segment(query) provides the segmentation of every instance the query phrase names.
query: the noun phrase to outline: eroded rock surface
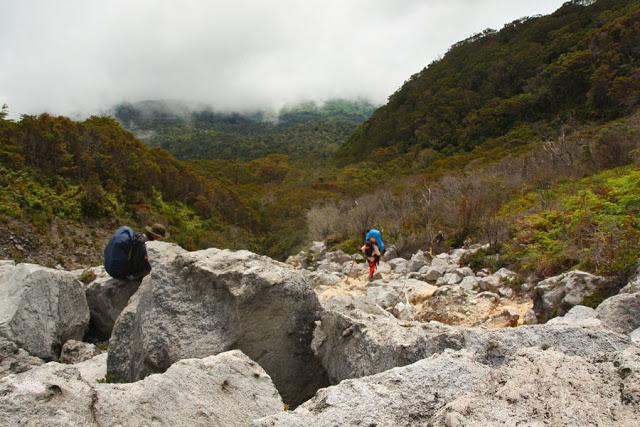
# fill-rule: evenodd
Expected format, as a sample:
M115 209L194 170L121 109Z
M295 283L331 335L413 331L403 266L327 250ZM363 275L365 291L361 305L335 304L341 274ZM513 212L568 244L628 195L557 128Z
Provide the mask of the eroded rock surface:
M240 349L266 369L287 403L299 403L313 395L318 388L327 384L324 370L310 348L314 323L322 309L304 274L274 260L245 251L232 252L227 250L211 249L176 255L171 262L155 265L116 322L109 348L108 371L117 381L130 382L138 380L152 373L165 371L172 363L184 358L203 357L232 349Z
M63 343L70 339L81 340L88 326L89 320L89 312L82 284L69 272L51 269L32 264L19 264L15 266L7 265L0 270L0 334L33 355L46 360L57 360Z
M126 306L130 298L137 290L140 284L140 281L134 281L114 279L107 274L102 267L91 269L97 277L85 286L85 293L90 312L90 335L97 340L108 340L111 335L116 319Z
M537 325L492 330L488 329L455 327L437 323L404 322L386 317L354 312L349 313L325 312L314 334L313 347L334 384L345 379L371 375L396 367L412 363L448 349L465 349L476 353L479 359L494 364L499 364L522 348L535 347L554 350L571 355L588 356L601 352L613 352L627 348L631 343L629 337L602 327L591 328L569 325Z
M599 305L595 310L597 318L603 322L608 327L620 333L628 334L640 326L640 292L631 294L629 293L623 293L610 297Z
M557 351L532 348L518 350L501 365L485 364L471 353L447 351L404 367L394 369L375 375L347 381L320 391L315 397L292 412L274 415L255 422L257 426L294 426L299 427L349 425L378 426L486 426L511 425L603 425L626 426L636 425L640 412L640 388L638 384L640 373L640 357L638 347L594 357L570 356Z
M69 340L63 345L60 358L60 363L78 363L92 358L100 354L100 352L94 344L92 344L74 340Z
M459 395L436 413L430 421L433 425L455 425L460 426L485 425L590 425L629 426L637 424L640 414L640 389L637 382L640 376L640 360L637 347L607 357L594 359L568 355L557 352L528 349L520 351L514 359L500 369L495 369L481 381Z
M584 305L594 307L613 292L609 284L603 277L593 275L589 273L581 271L571 271L547 279L537 284L534 289L534 309L537 315L539 323L543 323L554 317L563 315L576 305Z
M0 380L0 425L7 426L23 425L88 426L137 426L150 425L247 426L254 419L282 411L283 403L270 378L259 365L237 350L206 358L182 360L174 364L163 374L152 375L139 382L130 384L99 384L82 375L78 365L69 365L52 362L18 375L10 376Z
M294 426L298 427L317 426L404 426L427 425L428 421L438 409L461 392L482 380L489 373L490 368L475 361L470 354L447 352L404 367L392 369L382 373L355 380L346 380L335 386L320 390L314 398L300 406L295 411L277 414L255 422L253 426Z
M19 348L16 344L0 336L0 378L4 377L11 374L24 372L36 366L38 366L44 363L44 361L31 355L23 349Z

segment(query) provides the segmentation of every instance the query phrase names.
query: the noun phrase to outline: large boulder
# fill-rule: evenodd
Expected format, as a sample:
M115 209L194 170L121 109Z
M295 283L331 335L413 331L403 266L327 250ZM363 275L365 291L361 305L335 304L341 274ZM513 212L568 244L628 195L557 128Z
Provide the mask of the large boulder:
M412 272L418 272L422 268L428 265L430 261L424 253L424 252L420 250L414 254L408 264L409 270Z
M170 261L153 268L116 322L109 345L108 372L116 381L125 382L137 381L152 373L163 372L173 363L181 359L206 356L233 349L240 349L259 363L271 376L286 401L296 404L313 395L318 388L326 384L324 372L310 348L314 324L321 310L321 306L304 273L287 265L247 251L209 250L179 254Z
M640 377L640 358L637 348L612 354L608 357L592 359L533 349L522 350L506 366L495 369L474 386L459 394L436 413L430 421L430 425L480 426L517 425L537 426L548 425L554 426L567 425L606 425L627 426L636 425L640 416L640 389L637 382Z
M626 293L613 296L607 299L596 308L596 317L604 323L608 327L620 333L628 334L640 326L640 292L632 294Z
M580 305L595 307L608 296L612 291L611 287L605 278L581 271L573 271L552 277L538 283L534 289L534 308L539 322L543 323L554 317L563 315L570 310L573 306Z
M531 426L554 425L608 425L627 426L636 425L640 412L640 388L637 384L640 377L640 356L636 347L592 359L578 356L570 356L554 351L528 348L519 350L501 365L486 364L467 352L446 352L401 368L354 380L348 380L318 392L316 396L292 412L279 413L257 421L253 425L302 427L348 425L373 426L475 426L524 425Z
M85 286L85 293L90 312L90 322L88 335L92 338L102 341L108 340L111 335L116 319L126 306L130 298L137 290L141 281L120 280L111 277L106 273L102 267L92 269L97 277Z
M490 330L478 328L454 327L435 322L426 323L399 321L395 319L352 311L348 313L324 312L316 329L312 346L326 370L333 384L345 379L375 374L398 366L402 366L444 351L446 349L466 349L476 353L481 360L497 363L512 355L519 349L526 347L550 348L569 355L588 356L601 352L619 351L631 345L630 338L603 327L590 328L570 325L538 325Z
M260 366L239 351L231 351L202 359L188 359L177 362L162 375L152 375L137 383L100 385L96 386L97 396L95 406L97 425L124 425L209 426L213 425L228 426L247 426L255 419L284 410L283 403L271 379Z
M19 348L16 344L0 336L0 379L11 374L24 372L36 366L38 366L44 363L44 361L31 355L23 349Z
M19 264L15 266L5 266L0 272L0 335L5 337L33 355L46 360L57 360L63 343L70 339L81 340L88 326L89 320L89 312L82 284L69 272L51 269L32 264Z
M464 337L461 332L457 333L446 328L413 322L398 322L392 318L353 311L347 314L329 311L323 313L320 324L315 330L312 348L321 360L333 384L337 383L345 379L370 375L388 370L398 366L403 366L441 352L448 348L459 349L464 346Z
M409 261L403 258L395 258L388 261L387 262L393 271L394 271L399 274L405 274L409 272L410 270L409 265Z
M471 354L447 352L404 367L392 369L382 373L355 380L346 380L335 386L320 390L315 397L292 412L285 412L270 416L255 422L253 426L301 426L405 426L428 425L428 421L438 409L457 395L479 382L490 372L490 368L475 361Z
M0 425L12 426L18 425L94 426L190 425L208 426L212 425L247 426L254 419L281 411L283 404L270 378L259 365L237 350L202 359L181 360L173 365L163 374L153 375L139 382L131 384L101 384L85 381L77 365L65 365L52 362L24 373L7 377L0 381Z

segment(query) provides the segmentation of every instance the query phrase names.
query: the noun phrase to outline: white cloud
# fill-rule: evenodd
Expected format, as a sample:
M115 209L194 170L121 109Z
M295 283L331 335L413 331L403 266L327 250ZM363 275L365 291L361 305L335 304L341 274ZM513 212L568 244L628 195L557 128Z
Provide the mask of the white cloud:
M99 111L123 100L172 99L209 105L217 109L249 109L275 107L305 99L321 100L333 97L365 97L381 104L411 75L445 52L451 44L487 27L499 28L505 23L523 16L551 12L563 3L558 0L255 0L214 1L182 0L67 0L63 2L39 0L7 0L0 10L0 103L7 102L13 114L48 112L66 114L84 114Z

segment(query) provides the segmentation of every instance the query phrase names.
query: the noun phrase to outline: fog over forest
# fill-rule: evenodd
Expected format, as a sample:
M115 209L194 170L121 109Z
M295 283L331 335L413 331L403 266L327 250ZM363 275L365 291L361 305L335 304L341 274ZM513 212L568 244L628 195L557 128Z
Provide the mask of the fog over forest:
M399 2L387 0L261 1L171 1L165 0L117 1L73 0L62 2L27 0L4 3L0 19L0 102L9 104L12 116L45 111L76 116L101 111L119 102L152 99L168 99L206 105L218 110L247 110L279 107L305 100L320 101L331 98L365 98L381 104L412 74L443 54L451 44L489 27L495 28L520 17L551 12L562 4L562 0L408 0Z

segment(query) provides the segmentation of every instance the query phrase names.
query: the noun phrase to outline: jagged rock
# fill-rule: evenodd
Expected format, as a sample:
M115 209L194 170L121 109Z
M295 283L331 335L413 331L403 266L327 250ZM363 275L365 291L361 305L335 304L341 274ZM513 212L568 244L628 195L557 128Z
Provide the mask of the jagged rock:
M121 312L126 306L130 298L137 290L141 281L134 281L114 279L107 274L102 267L92 269L97 278L85 286L85 293L90 312L89 336L98 340L108 340L111 335L113 327L117 318Z
M173 261L153 268L116 322L109 345L108 372L117 381L135 381L155 372L163 372L177 360L194 357L204 357L232 349L240 349L259 363L270 375L286 401L294 404L304 400L326 383L323 370L309 348L314 324L321 306L304 273L274 260L245 251L210 249L176 255Z
M348 262L352 261L351 257L339 249L338 251L332 252L327 252L325 255L325 260L339 264L344 264Z
M533 325L537 324L537 317L534 310L533 309L529 309L525 314L523 321L524 326L525 325Z
M479 287L479 282L477 278L473 276L465 276L460 283L460 287L470 292L473 291L477 290Z
M455 272L463 278L470 277L474 277L475 275L472 269L468 267L458 267L460 268L456 268Z
M518 280L519 280L519 278L518 274L512 271L505 268L501 268L496 273L495 271L494 276L498 278L501 282L503 284L511 284Z
M431 262L430 266L433 268L437 269L443 273L444 274L448 270L451 265L450 259L449 258L447 254L440 254L430 261ZM457 269L457 264L456 267Z
M403 302L399 302L392 310L392 314L397 318L401 320L405 320L409 321L411 320L415 320L416 316L416 310L414 306Z
M368 267L363 263L355 261L350 262L352 263L345 264L343 268L342 273L348 277L352 278L356 278L368 271Z
M354 311L348 315L331 311L322 313L321 321L314 333L312 348L322 361L332 383L336 383L348 378L360 377L385 371L394 367L406 365L440 352L447 348L463 348L463 333L456 334L443 327L432 326L415 322L406 322L407 327L400 326L397 320L387 317L370 315Z
M479 279L479 286L482 291L491 292L496 292L502 286L500 278L495 275L488 275Z
M455 285L461 282L462 280L462 276L455 272L450 272L452 273L447 273L436 281L436 286L448 286Z
M108 355L106 352L95 356L93 358L74 364L74 367L77 368L82 379L91 385L95 384L99 380L105 381L107 376L107 359Z
M310 272L307 276L313 288L320 286L334 286L341 282L342 278L338 274L334 273L330 274L319 272Z
M292 412L284 412L256 421L254 426L356 426L405 426L428 425L428 421L435 412L454 397L479 382L490 372L490 368L475 361L472 355L463 352L457 353L447 352L410 365L356 380L347 380L335 386L320 390L316 396Z
M491 273L490 271L486 269L479 270L476 274L477 277L480 278L486 277L490 275Z
M425 255L423 251L420 250L414 254L411 258L409 264L409 268L411 272L417 272L423 267L429 264L429 259Z
M598 306L595 311L598 319L602 321L606 326L620 333L628 334L640 326L640 292L633 294L618 294L607 299Z
M584 306L573 306L565 315L556 317L548 321L547 324L554 325L569 325L587 327L598 327L602 326L602 322L596 318L596 311L592 308Z
M319 356L333 384L345 379L370 375L396 367L405 365L441 352L448 348L457 350L464 349L475 352L480 360L495 364L500 363L521 348L530 347L550 348L570 355L589 356L597 353L619 351L631 345L630 338L605 328L589 328L567 325L540 325L490 330L449 326L438 323L400 322L394 319L355 312L348 313L324 312L320 323L314 333L313 350Z
M498 294L503 297L506 298L512 298L513 296L513 289L507 286L503 286L498 289Z
M366 292L368 302L373 305L378 305L385 309L392 308L400 301L401 295L401 288L396 286L382 285L376 285L374 286L369 286Z
M438 288L426 282L414 279L402 279L403 288L406 293L407 298L411 304L417 304L429 299Z
M421 273L421 279L428 282L435 282L443 276L444 272L443 270L438 267L431 266L426 269L424 273Z
M163 375L152 375L137 383L100 385L96 386L97 400L95 404L96 420L98 425L144 425L151 421L155 424L170 426L203 425L248 426L254 419L282 411L283 403L270 378L260 366L239 351L232 351L201 359L187 359L176 362Z
M389 259L387 260L395 259L399 257L399 252L396 246L392 245L387 245L386 247L385 245L385 250L384 259Z
M638 328L629 334L629 335L632 342L637 345L640 346L640 328Z
M47 268L32 264L19 264L3 268L0 273L0 335L15 343L32 355L48 360L58 359L63 343L70 339L82 340L89 322L89 310L81 283L75 279L72 273Z
M335 273L342 272L343 268L344 267L340 264L334 262L326 261L328 260L324 260L317 264L316 270L317 272L321 272L330 274Z
M24 372L36 366L38 366L44 363L44 361L36 357L32 356L27 352L19 347L14 343L0 336L0 379L11 374Z
M409 261L406 260L402 258L395 258L393 259L392 259L387 262L393 271L394 271L399 274L405 274L409 272L410 270L409 265Z
M268 375L254 362L237 350L202 359L181 360L173 365L163 374L153 375L139 382L131 384L100 384L84 381L76 365L66 365L52 362L24 373L0 379L0 425L112 426L155 425L212 425L247 426L253 420L282 410L282 402Z
M534 309L538 317L538 322L543 323L554 317L563 315L574 306L579 305L595 306L599 301L603 300L607 293L609 292L607 284L603 277L593 275L589 273L580 271L571 271L560 275L549 278L539 283L534 289Z
M63 345L59 362L70 364L82 362L100 354L100 352L94 344L92 344L74 340L69 340Z
M495 369L474 386L459 394L436 413L430 421L430 425L449 425L448 421L455 420L460 426L515 425L541 426L546 425L636 425L640 413L639 396L637 382L640 377L640 358L630 350L613 355L610 360L591 360L587 358L565 355L557 352L526 349L518 353L508 365Z

